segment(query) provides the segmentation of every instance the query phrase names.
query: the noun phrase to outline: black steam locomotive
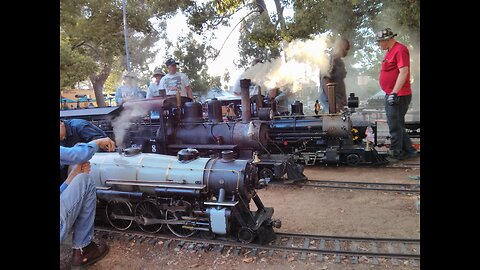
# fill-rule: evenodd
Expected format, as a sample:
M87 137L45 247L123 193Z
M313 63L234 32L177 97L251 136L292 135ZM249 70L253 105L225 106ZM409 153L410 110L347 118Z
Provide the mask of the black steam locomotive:
M113 138L120 133L115 134L115 122L128 123L119 129L127 131L115 140L123 142L119 147L140 146L143 153L150 153L174 155L181 149L192 148L197 149L201 157L214 157L219 155L221 151L230 150L234 152L236 158L253 159L259 169L259 178L280 178L286 174L289 181L304 180L303 167L297 163L302 162L308 165L322 162L335 164L342 163L353 165L364 163L379 164L386 162L375 150L372 145L366 145L362 140L366 129L370 123L353 126L349 116L359 101L353 95L349 99L349 109L339 113L333 113L314 116L307 116L303 114L302 104L298 101L292 104L292 113L280 115L275 111L275 104L270 103L261 96L249 97L248 89L250 80L241 80L242 98L240 104L226 105L214 99L203 105L186 97L167 96L126 102L120 108L100 108L61 112L64 118L83 118L91 121L104 130ZM104 110L104 114L99 113L92 110ZM82 116L81 111L85 112Z

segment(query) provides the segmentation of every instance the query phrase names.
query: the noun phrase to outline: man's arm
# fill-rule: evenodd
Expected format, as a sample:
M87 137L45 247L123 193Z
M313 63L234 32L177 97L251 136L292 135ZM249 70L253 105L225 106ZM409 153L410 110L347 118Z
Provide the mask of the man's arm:
M193 98L193 93L190 85L189 85L185 87L187 92L187 96L191 98L192 100Z
M88 143L80 143L71 148L67 147L60 146L60 165L69 165L76 164L88 161L98 150L98 146L96 142L93 141Z
M181 79L183 83L185 85L186 93L187 91L187 96L193 99L193 93L191 87L190 82L186 74L182 73L181 75Z
M404 66L404 67L399 68L399 74L396 81L395 85L392 91L392 93L398 94L398 93L405 83L407 79L408 75L408 66Z

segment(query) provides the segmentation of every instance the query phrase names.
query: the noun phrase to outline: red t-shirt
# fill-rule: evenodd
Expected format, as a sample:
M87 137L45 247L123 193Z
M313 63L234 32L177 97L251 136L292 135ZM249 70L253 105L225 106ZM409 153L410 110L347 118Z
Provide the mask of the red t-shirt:
M382 67L380 73L379 79L379 83L383 91L387 94L391 93L395 85L397 78L399 74L399 68L407 66L408 68L408 73L407 78L404 84L398 93L398 97L399 96L411 95L410 74L410 60L408 48L402 44L397 41L387 52L382 63Z

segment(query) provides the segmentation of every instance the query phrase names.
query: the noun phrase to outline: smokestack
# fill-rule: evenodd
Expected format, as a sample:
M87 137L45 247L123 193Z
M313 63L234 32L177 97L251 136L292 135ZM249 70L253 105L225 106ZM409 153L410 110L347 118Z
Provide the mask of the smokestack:
M328 92L328 96L329 110L329 114L335 114L336 112L336 98L335 91L336 83L329 83L327 84Z
M242 122L245 123L251 121L250 101L249 90L250 85L251 81L250 79L244 79L240 80L241 95L242 115Z

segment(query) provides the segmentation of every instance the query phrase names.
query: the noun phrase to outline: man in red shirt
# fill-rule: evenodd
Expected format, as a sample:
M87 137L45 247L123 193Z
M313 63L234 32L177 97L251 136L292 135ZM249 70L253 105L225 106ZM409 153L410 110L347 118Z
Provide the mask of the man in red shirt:
M390 28L386 28L376 34L376 38L382 50L388 50L383 60L379 78L379 82L380 86L385 93L385 107L388 125L391 138L391 144L389 153L391 158L396 160L410 157L414 157L418 154L405 130L405 116L412 98L412 93L410 83L410 58L408 48L394 39L397 34L393 34Z

